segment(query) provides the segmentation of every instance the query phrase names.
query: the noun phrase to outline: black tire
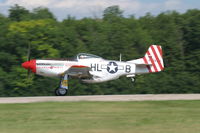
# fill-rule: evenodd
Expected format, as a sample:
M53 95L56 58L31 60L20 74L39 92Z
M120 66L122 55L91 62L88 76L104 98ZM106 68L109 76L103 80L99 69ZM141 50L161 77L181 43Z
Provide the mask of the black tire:
M59 96L58 89L59 88L55 89L55 95L58 96Z
M59 88L55 89L55 95L58 96L65 96L67 94L68 90L63 88Z
M131 82L134 82L132 83L136 82L136 78L134 77L132 77L131 80Z

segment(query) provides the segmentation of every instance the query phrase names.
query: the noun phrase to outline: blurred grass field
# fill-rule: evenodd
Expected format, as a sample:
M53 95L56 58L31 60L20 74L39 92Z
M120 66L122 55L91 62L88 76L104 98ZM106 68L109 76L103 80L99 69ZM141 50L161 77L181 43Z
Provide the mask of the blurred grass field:
M200 132L200 101L145 101L143 102L54 102L38 103L16 104L0 104L0 133L196 133Z

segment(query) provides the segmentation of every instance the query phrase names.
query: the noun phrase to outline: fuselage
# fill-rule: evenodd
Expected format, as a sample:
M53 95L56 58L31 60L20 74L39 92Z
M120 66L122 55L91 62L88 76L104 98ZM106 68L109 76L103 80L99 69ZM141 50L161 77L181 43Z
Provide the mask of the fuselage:
M119 78L121 76L127 75L131 75L135 74L136 70L135 64L121 61L107 60L105 60L101 58L90 58L88 59L80 59L75 61L61 60L33 60L29 61L29 64L23 64L23 68L24 67L31 69L32 71L33 72L39 75L45 76L56 77L66 73L72 66L80 66L78 67L85 66L91 69L90 70L89 72L92 76L92 78L88 76L89 77L84 77L83 81L85 82L92 83L102 82L111 80ZM78 75L74 75L75 77L77 76L78 78ZM82 78L80 75L79 78ZM71 76L73 76L72 73Z
M22 66L26 69L30 70L34 73L38 74L38 75L54 77L60 77L60 83L59 87L55 90L55 94L59 96L63 96L67 93L68 85L68 78L71 77L75 77L80 79L84 82L89 83L98 83L112 80L117 79L121 76L123 76L130 77L134 82L134 78L137 74L141 74L158 72L162 71L164 69L164 65L162 55L162 51L161 46L157 45L151 45L145 54L144 57L141 58L128 61L122 61L106 60L101 57L92 54L82 53L77 54L73 59L74 60L54 60L56 59L50 60L45 59L33 60L29 60L23 63Z
M135 77L136 74L140 74L158 72L162 71L164 69L164 65L162 57L162 51L161 46L157 45L151 45L143 58L127 61L126 62L122 61L106 60L98 56L91 54L84 53L80 53L72 60L31 60L23 63L22 66L27 69L31 70L35 73L39 75L46 76L60 76L67 75L73 77L77 77L81 79L83 81L89 83L94 83L103 82L119 78L120 76Z

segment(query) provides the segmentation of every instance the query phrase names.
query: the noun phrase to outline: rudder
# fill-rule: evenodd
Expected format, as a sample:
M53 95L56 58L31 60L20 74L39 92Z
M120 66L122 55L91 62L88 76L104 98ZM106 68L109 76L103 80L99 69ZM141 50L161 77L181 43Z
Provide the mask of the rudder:
M144 63L146 64L150 64L152 65L147 65L147 68L149 72L158 72L163 70L164 68L163 58L162 53L162 49L160 45L151 45L143 58Z

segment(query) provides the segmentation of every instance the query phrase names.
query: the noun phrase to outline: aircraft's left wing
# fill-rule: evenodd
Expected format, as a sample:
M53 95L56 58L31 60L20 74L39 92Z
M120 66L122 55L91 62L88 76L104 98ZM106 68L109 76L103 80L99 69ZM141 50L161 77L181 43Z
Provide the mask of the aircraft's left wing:
M91 68L87 66L78 65L74 65L70 67L65 73L70 76L82 78L87 77L91 77L92 75L88 72L92 69Z

